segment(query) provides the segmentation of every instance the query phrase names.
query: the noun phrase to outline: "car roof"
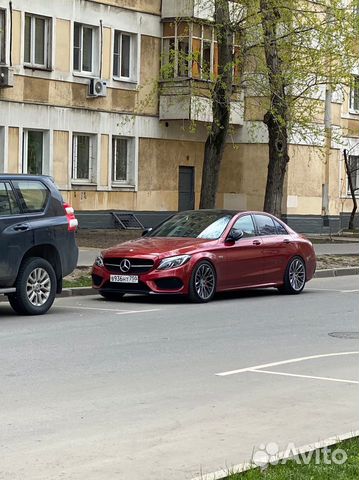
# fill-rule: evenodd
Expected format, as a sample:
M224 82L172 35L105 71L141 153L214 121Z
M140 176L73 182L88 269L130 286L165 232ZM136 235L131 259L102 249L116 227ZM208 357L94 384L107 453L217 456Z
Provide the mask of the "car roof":
M10 178L23 179L29 179L33 180L42 179L47 179L52 180L52 177L48 175L42 175L22 174L2 173L0 173L0 178L4 178L8 179Z
M243 212L237 210L221 209L200 209L196 210L179 211L178 214L193 214L210 213L225 214L236 215Z

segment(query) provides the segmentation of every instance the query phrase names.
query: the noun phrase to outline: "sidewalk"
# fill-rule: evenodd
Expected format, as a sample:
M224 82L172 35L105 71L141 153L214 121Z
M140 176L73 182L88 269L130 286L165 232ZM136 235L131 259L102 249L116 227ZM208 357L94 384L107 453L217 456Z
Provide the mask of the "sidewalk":
M314 244L315 251L317 255L359 255L359 243L347 243L343 244L333 243L328 243L326 244ZM93 248L80 248L80 253L79 257L78 266L83 267L93 266L92 265L96 257L99 253L101 249Z

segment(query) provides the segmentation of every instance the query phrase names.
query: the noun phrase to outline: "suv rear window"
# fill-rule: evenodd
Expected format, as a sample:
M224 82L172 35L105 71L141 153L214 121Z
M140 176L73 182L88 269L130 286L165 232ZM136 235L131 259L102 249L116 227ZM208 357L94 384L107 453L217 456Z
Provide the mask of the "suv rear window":
M16 201L14 194L9 183L0 182L0 216L6 216L19 213L19 208Z
M49 197L50 193L46 186L42 182L34 180L35 181L20 180L16 181L12 181L18 193L22 206L23 212L30 213L41 212L45 209L48 202Z

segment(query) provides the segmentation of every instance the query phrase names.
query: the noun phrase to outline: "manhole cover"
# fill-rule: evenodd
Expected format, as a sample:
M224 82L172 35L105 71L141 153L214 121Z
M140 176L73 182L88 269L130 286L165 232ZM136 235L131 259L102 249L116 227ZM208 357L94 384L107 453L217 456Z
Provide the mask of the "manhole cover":
M333 332L328 334L330 335L328 336L344 339L359 339L359 332Z

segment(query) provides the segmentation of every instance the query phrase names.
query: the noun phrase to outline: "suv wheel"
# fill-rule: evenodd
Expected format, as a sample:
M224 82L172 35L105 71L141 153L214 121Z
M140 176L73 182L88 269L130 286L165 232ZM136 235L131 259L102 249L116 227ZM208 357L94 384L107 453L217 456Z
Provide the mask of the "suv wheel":
M39 315L44 314L49 310L53 303L56 295L57 283L55 272L51 264L43 258L29 258L22 263L16 283L16 293L9 295L9 302L13 309L18 313L24 315Z

